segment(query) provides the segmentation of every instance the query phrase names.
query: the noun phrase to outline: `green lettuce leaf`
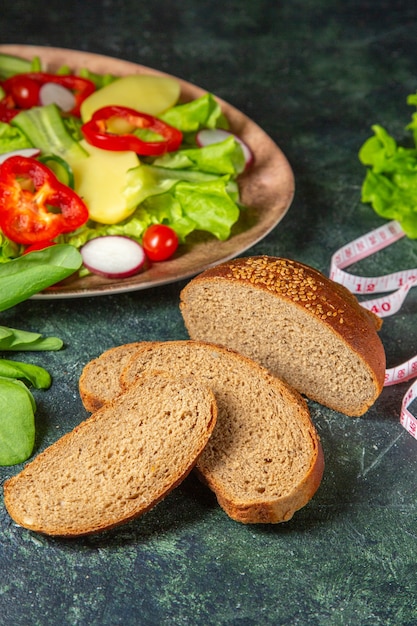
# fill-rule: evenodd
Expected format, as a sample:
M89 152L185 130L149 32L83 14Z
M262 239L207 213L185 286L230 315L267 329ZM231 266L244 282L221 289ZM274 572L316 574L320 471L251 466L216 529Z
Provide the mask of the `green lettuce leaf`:
M19 256L22 252L23 247L7 238L0 230L0 263L6 263L15 258Z
M97 90L107 85L116 80L117 76L112 75L111 73L103 74L98 74L91 71L87 68L81 68L77 74L82 77L92 81L95 85Z
M227 191L224 181L220 180L201 182L197 185L182 181L175 187L175 196L182 206L185 216L194 221L196 225L196 229L208 232L212 234L220 240L225 240L230 236L231 228L239 217L239 209L235 202L231 199Z
M214 128L216 127L227 128L228 124L219 104L212 94L208 93L198 98L187 103L177 105L169 109L159 116L165 122L179 129L184 133L194 133L203 128Z
M359 161L368 168L361 188L361 200L365 203L370 203L376 213L385 219L397 220L408 237L417 239L417 148L399 146L393 137L382 127L377 124L371 127L375 135L365 141L359 152Z
M66 236L66 241L74 246L79 247L92 238L105 235L126 235L141 243L143 234L150 224L163 223L169 225L177 234L182 243L192 231L199 230L208 232L221 240L225 240L230 236L231 228L238 219L240 212L234 194L229 192L229 182L227 177L215 177L208 180L195 181L191 182L175 178L169 179L169 191L157 193L157 183L150 194L141 204L131 217L117 224L111 225L100 225L88 224L74 233Z
M243 164L243 153L238 143L231 137L222 142L204 148L184 149L157 159L151 164L143 163L139 166L130 170L128 174L129 192L138 200L138 206L135 212L124 221L111 225L104 225L90 222L74 232L59 238L59 242L64 242L79 248L92 238L107 235L123 235L131 237L141 243L143 234L150 224L163 223L173 228L182 243L193 230L202 230L210 233L222 241L230 236L231 228L239 217L239 192L235 178Z
M223 141L206 146L202 148L186 148L174 153L168 153L154 160L153 164L161 167L173 169L192 169L207 173L217 174L221 175L228 174L235 176L242 172L245 166L245 160L242 148L232 135Z
M3 154L9 152L33 147L31 143L24 133L18 128L4 122L0 122L0 153Z

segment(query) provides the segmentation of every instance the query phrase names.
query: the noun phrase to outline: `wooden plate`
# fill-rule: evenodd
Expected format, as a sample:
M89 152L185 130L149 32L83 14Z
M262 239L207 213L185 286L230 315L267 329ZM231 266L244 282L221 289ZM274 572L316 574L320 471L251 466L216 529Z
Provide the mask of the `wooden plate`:
M188 278L199 273L207 268L237 256L265 237L282 219L290 206L294 195L294 177L290 166L283 152L257 124L228 103L218 98L220 104L229 121L231 129L248 143L253 151L255 159L249 171L240 177L239 182L242 202L247 208L234 228L230 240L221 242L207 234L193 235L170 261L154 264L141 274L125 279L112 280L93 275L81 278L74 276L34 297L48 299L90 296L119 293L150 288ZM31 59L36 55L41 59L45 70L53 72L62 65L67 65L74 71L85 66L97 73L110 73L121 76L129 74L164 74L159 71L127 61L87 52L57 48L15 45L1 45L0 52ZM181 86L181 101L188 101L204 94L205 90L176 77Z

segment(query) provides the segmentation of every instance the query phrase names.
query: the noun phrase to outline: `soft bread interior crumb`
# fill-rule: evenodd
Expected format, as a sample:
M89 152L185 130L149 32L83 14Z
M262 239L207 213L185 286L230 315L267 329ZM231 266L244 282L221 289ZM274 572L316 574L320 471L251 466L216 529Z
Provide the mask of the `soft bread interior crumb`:
M230 281L212 281L206 286L196 283L187 293L183 312L188 330L192 338L204 341L210 341L230 347L260 362L275 375L282 378L308 397L328 406L332 405L349 414L353 407L366 405L375 386L372 372L365 362L328 326L304 310L278 298L274 294Z
M197 374L213 390L218 408L218 420L212 435L197 464L198 469L213 488L236 505L251 503L264 503L286 497L295 492L311 468L317 452L317 439L313 436L314 430L305 404L298 395L281 382L268 375L266 371L253 362L215 346L208 346L199 342L162 342L135 353L125 371L121 381L128 387L138 376L161 367L172 373Z
M215 421L215 401L211 391L193 379L172 380L159 374L141 380L126 393L99 411L40 455L17 476L11 479L5 488L5 503L12 517L23 526L51 534L80 534L111 526L117 522L135 517L138 513L146 510L165 495L190 469L207 442Z

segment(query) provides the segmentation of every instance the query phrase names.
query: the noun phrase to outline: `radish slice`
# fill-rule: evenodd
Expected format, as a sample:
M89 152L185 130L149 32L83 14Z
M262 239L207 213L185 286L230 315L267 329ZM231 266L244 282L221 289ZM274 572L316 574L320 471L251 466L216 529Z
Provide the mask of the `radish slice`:
M0 164L7 160L9 158L14 156L35 157L39 155L40 154L40 150L36 148L28 148L26 149L22 149L9 152L0 155Z
M252 151L244 141L232 132L223 129L219 129L202 129L197 133L196 138L197 145L204 147L216 143L220 143L232 135L242 148L245 160L245 166L247 167L254 161L254 156Z
M141 245L128 237L116 235L108 235L89 240L81 249L81 253L84 265L90 272L109 278L125 278L133 275L139 272L142 268L146 259L145 253Z
M71 111L74 107L76 103L74 93L63 86L55 83L50 82L42 85L39 92L39 100L41 105L45 106L49 104L56 104L62 111L67 112Z

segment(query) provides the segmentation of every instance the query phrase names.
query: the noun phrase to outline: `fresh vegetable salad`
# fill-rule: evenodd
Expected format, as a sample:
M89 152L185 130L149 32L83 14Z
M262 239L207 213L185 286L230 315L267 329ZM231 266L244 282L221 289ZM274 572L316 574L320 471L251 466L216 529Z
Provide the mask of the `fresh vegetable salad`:
M222 241L228 239L241 211L237 178L251 163L252 153L249 147L227 129L228 123L213 95L208 93L190 102L180 103L180 85L174 78L160 75L131 75L122 77L94 74L86 68L74 75L67 66L52 74L45 71L37 57L31 61L0 53L0 262L6 262L32 251L63 243L71 245L80 250L84 261L83 270L114 277L122 277L140 271L147 261L156 262L169 259L192 231L205 231Z

